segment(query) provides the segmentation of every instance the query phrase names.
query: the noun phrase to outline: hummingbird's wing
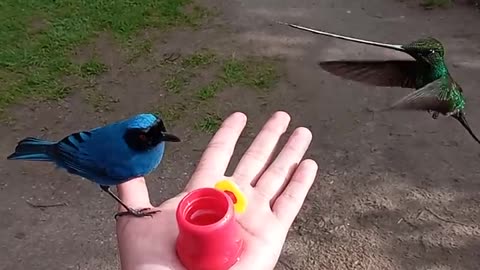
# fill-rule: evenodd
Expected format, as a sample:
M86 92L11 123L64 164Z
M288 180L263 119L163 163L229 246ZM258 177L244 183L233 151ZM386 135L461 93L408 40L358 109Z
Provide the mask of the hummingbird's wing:
M370 85L392 87L416 88L417 64L415 60L398 60L376 61L360 60L342 61L331 61L319 62L320 67L328 72L340 77Z
M391 105L391 106L383 110L426 110L439 112L445 114L449 112L450 108L450 103L445 94L444 85L442 79L438 79L434 81L419 89L414 91Z

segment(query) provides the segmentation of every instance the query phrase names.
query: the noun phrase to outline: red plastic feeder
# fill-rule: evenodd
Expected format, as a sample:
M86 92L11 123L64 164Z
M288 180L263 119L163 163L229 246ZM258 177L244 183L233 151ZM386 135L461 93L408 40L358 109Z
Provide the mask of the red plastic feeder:
M239 225L235 219L234 208L232 200L225 192L212 188L201 188L188 193L180 202L177 208L176 215L179 231L176 246L177 255L184 266L189 270L227 270L237 262L243 250L243 241L240 234Z

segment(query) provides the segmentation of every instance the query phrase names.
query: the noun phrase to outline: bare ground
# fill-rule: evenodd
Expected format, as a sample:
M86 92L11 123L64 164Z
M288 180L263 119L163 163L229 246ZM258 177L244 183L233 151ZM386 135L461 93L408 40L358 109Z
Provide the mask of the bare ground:
M468 98L467 113L473 128L480 133L480 97L474 93L480 88L477 78L480 70L480 14L473 8L461 6L445 10L424 11L413 1L368 0L358 1L334 0L271 1L263 0L228 1L230 6L215 0L204 3L218 6L222 12L218 18L196 31L184 29L169 33L146 33L154 36L151 53L129 63L122 50L105 34L91 45L78 51L75 57L78 61L95 51L110 70L88 84L106 96L108 109L95 110L86 101L85 84L65 79L76 91L61 103L27 103L11 109L12 122L1 126L0 154L6 157L20 138L31 135L59 139L73 131L86 129L142 111L157 104L166 105L166 100L173 102L161 86L162 68L156 65L165 53L176 52L184 55L205 47L213 49L225 55L260 55L279 58L282 78L271 92L264 96L237 86L222 92L210 109L224 116L234 111L243 111L249 116L250 126L242 138L235 161L271 113L277 110L287 110L293 117L293 127L302 125L311 128L315 138L309 155L321 165L318 178L289 234L278 269L332 269L480 269L480 187L478 163L480 156L478 146L454 120L443 118L433 121L427 113L393 113L373 115L364 108L384 105L407 93L406 89L368 87L336 78L320 70L315 63L321 59L402 57L386 51L312 35L274 24L274 20L283 20L367 39L395 43L404 43L425 35L433 35L445 43L450 71L462 86ZM0 269L118 269L113 213L114 202L96 186L44 164L0 161L0 194L2 205L0 209ZM210 136L192 129L189 116L167 126L185 140L182 144L171 144L161 167L148 178L152 199L158 203L177 193L185 184ZM27 200L33 203L69 203L66 207L40 209L29 207Z

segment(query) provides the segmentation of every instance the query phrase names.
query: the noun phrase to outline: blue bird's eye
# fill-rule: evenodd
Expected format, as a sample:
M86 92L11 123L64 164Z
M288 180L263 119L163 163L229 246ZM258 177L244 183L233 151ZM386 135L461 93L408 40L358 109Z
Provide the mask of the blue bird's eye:
M147 138L145 134L140 134L139 137L140 140L145 141L147 140Z

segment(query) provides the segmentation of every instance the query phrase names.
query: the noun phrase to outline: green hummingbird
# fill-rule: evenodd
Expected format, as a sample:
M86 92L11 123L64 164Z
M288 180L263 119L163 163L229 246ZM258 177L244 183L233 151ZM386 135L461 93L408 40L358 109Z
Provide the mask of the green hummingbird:
M374 61L370 60L332 61L319 62L320 67L330 73L346 79L376 86L410 88L416 90L380 111L393 110L421 110L432 113L432 119L437 119L440 113L446 116L450 116L459 121L462 125L476 141L480 142L471 129L466 119L464 110L466 101L461 87L451 76L446 66L444 57L445 51L441 42L434 38L430 37L417 40L405 45L396 45L359 39L317 30L289 23L277 22L291 27L313 33L345 40L394 50L409 54L415 60L394 60Z

